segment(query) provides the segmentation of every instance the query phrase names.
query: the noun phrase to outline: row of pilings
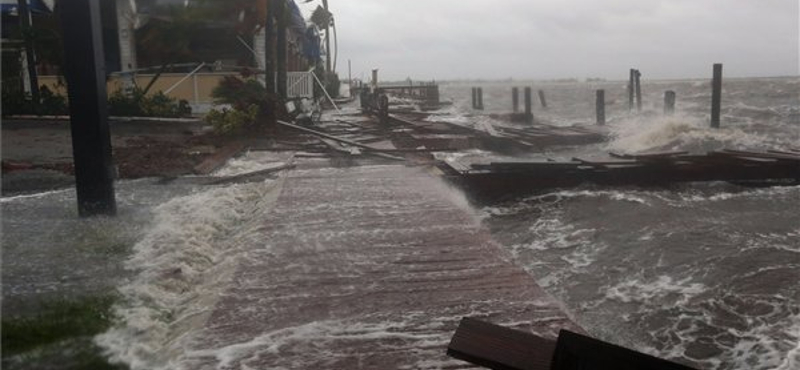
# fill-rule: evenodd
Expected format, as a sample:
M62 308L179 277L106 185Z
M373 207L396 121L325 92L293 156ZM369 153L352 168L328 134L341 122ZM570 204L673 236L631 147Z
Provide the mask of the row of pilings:
M722 64L713 64L711 112L710 126L714 128L720 128L720 121L722 86ZM630 69L627 91L629 112L642 112L642 94L641 81L642 73L637 69ZM606 112L605 89L598 89L595 94L596 120L597 125L606 125ZM532 107L532 91L531 87L524 87L524 112L520 114L523 122L534 123L534 117ZM676 92L668 89L664 94L664 101L663 110L665 115L672 115L675 111L677 96ZM484 110L482 87L472 87L472 110ZM519 87L512 87L511 94L512 98L513 116L520 115L519 108ZM547 103L544 90L538 90L539 99L542 107L547 109Z

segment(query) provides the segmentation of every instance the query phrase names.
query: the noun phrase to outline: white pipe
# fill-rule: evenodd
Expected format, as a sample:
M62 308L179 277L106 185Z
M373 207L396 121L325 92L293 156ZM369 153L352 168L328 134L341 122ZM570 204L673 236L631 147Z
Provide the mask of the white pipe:
M191 72L185 76L164 92L165 96L169 94L182 83L186 80L191 77L202 68L205 66L205 63L201 63L200 65Z
M341 111L327 92L324 86L316 75L315 73L311 72L311 73L314 77L314 78L321 88L325 95L337 111L341 112Z

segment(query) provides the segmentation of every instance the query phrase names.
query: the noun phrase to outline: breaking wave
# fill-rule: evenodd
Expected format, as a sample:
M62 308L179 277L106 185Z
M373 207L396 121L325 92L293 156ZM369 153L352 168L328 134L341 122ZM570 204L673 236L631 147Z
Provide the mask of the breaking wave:
M711 128L706 120L683 115L644 118L638 117L628 117L611 126L613 140L606 145L606 150L628 153L636 153L648 151L680 151L703 152L728 148L741 149L745 148L756 149L768 148L773 149L787 149L797 145L800 130L786 126L773 127L773 133L761 132L757 126L727 125L717 129ZM787 135L775 135L775 128L785 130Z
M126 268L135 271L135 277L118 289L123 298L114 311L120 321L117 326L95 338L96 343L104 348L111 361L125 363L132 369L173 369L176 354L181 353L190 337L189 333L204 322L220 292L230 278L243 254L240 244L252 230L261 226L259 213L268 212L271 192L277 187L276 182L236 185L204 191L188 196L176 198L156 208L151 230L135 245L132 256L126 263Z

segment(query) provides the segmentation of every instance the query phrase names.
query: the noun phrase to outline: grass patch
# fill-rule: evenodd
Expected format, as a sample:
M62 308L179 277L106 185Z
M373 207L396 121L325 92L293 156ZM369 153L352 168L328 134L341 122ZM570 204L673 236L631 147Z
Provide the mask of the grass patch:
M114 323L111 308L117 298L112 295L86 297L76 300L62 300L43 303L41 309L36 314L2 319L2 349L3 367L12 367L29 368L34 364L45 365L49 368L68 369L125 369L125 367L109 364L92 341L92 337L107 330Z

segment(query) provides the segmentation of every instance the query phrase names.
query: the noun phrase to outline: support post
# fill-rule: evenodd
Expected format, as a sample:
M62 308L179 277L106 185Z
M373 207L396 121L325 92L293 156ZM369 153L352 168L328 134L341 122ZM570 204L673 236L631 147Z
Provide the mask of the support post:
M642 107L642 101L641 80L641 72L638 70L636 70L635 75L635 89L637 104L637 111L641 113Z
M482 110L484 109L483 98L483 91L481 87L478 87L477 90L477 109Z
M664 114L667 115L671 115L673 114L675 109L676 95L675 91L669 90L665 92L664 99Z
M547 108L547 103L544 91L542 90L538 90L538 94L539 98L542 108Z
M472 109L478 109L477 106L477 89L476 87L472 87L471 89L471 93Z
M525 95L524 99L525 99L524 103L525 105L524 110L525 108L525 119L526 123L533 123L534 119L533 120L532 103L532 91L531 87L525 87L524 95Z
M84 217L98 215L114 215L116 211L115 195L113 183L114 175L108 119L106 82L100 13L100 0L63 0L59 3L61 28L65 52L64 69L68 85L70 118L79 216Z
M40 97L37 72L36 69L36 61L32 38L30 13L28 7L27 0L18 0L18 15L21 29L23 34L27 72L30 80L30 92L35 107L38 107L40 101Z
M330 29L329 24L326 24L325 29L324 27L325 32L326 54L326 73L325 78L326 84L328 81L328 74L332 72L331 67L331 59L330 36ZM326 13L329 13L328 4L328 0L323 0L323 6Z
M600 89L596 91L596 114L597 124L602 126L606 124L605 109L605 90Z
M712 95L711 118L711 128L719 128L720 126L721 103L722 87L722 77L723 65L718 63L713 65Z
M513 113L517 113L519 110L519 88L517 87L513 87L512 90L512 99Z
M352 68L351 61L352 60L348 59L348 80L349 92L349 96L352 97L353 95L353 87L352 72Z
M273 10L277 7L277 0L269 0L265 28L265 75L266 89L271 93L276 93L276 83L275 54L275 36L274 27L275 23Z
M287 98L288 89L287 82L287 38L286 1L279 0L275 11L275 15L277 23L276 39L276 55L277 61L276 65L277 71L277 92L279 97L283 99Z
M628 103L629 111L632 111L634 105L635 83L634 83L636 71L635 69L630 69L628 87Z

